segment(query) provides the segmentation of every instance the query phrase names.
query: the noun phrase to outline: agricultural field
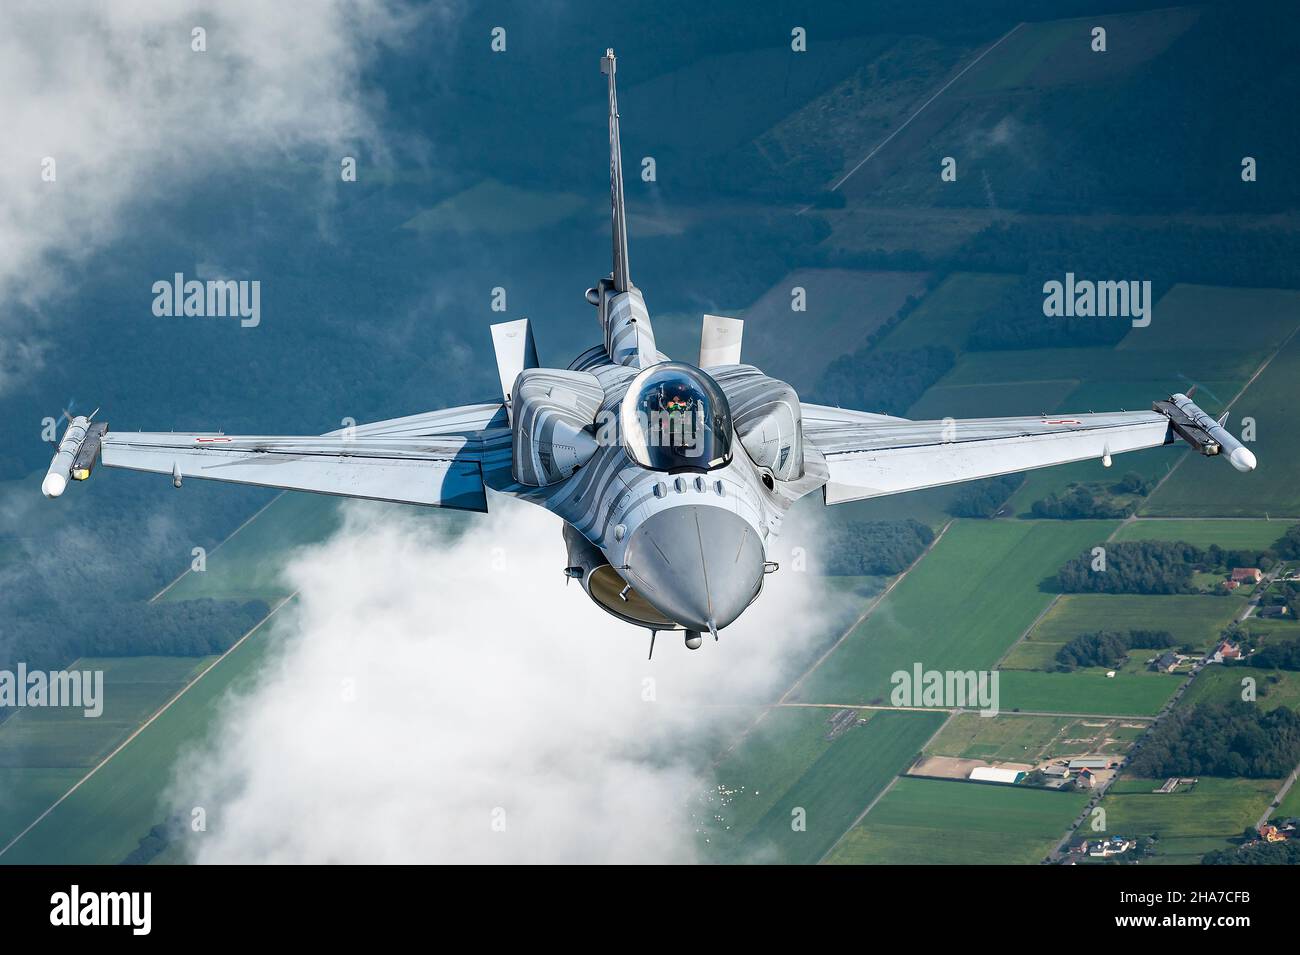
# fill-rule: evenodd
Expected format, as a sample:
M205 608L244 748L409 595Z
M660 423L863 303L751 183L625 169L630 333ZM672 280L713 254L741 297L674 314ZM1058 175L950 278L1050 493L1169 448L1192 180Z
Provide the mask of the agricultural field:
M1016 670L1000 670L1001 710L1055 713L1079 713L1113 716L1148 716L1156 714L1170 698L1185 677L1177 674L1137 673L1120 672L1108 679L1105 669L1089 669L1063 673Z
M1288 792L1276 811L1274 816L1289 817L1300 817L1300 784L1294 784Z
M1292 290L1240 288L1179 284L1172 287L1159 301L1154 310L1151 325L1145 328L1132 328L1118 346L1117 350L1150 351L1191 351L1189 343L1202 343L1202 350L1226 350L1248 354L1261 361L1281 346L1300 323L1300 292ZM1231 335L1224 335L1225 316L1233 316Z
M799 269L787 275L740 314L745 322L743 349L744 360L791 384L804 394L814 390L824 369L837 358L862 346L872 332L895 315L909 296L922 296L929 273L855 271L836 269ZM798 286L806 290L806 311L792 311L792 290Z
M0 768L0 847L6 845L41 813L50 806L84 775L85 770L80 767L57 768Z
M1208 649L1245 604L1236 596L1192 595L1068 594L1061 597L1021 643L1015 646L1002 665L1009 669L1050 670L1056 667L1056 653L1068 642L1081 634L1100 630L1123 631L1138 629L1168 630L1173 636L1175 648L1185 644ZM1139 649L1130 654L1130 661L1140 662L1154 655L1154 651Z
M340 499L314 494L293 493L279 495L249 522L208 553L205 570L201 573L188 570L158 598L170 601L209 598L246 600L259 599L272 603L290 595L288 585L279 578L288 552L295 548L323 541L341 525Z
M996 54L970 72L972 92L987 93L1018 89L1113 81L1116 76L1130 73L1162 52L1194 23L1199 13L1194 7L1024 24ZM1106 28L1108 35L1107 56L1101 59L1090 48L1091 30L1095 25Z
M1154 858L1148 861L1159 863L1196 864L1205 853L1230 847L1249 825L1253 825L1269 805L1281 784L1276 780L1230 779L1202 777L1194 787L1179 787L1173 793L1163 794L1152 792L1164 783L1163 779L1122 778L1114 783L1100 804L1106 812L1106 833L1139 838L1154 834L1158 840Z
M1242 680L1254 679L1255 703L1269 710L1282 706L1300 709L1300 673L1292 671L1272 670L1236 665L1230 666L1209 666L1201 671L1179 702L1180 707L1191 706L1204 702L1223 702L1243 699L1244 686Z
M1106 537L1115 526L1108 522L1022 522L957 520L914 569L849 636L832 655L798 687L793 698L810 703L873 703L888 700L891 674L919 662L927 669L989 669L1052 599L1050 592L1042 588L1049 569Z
M486 179L412 216L402 227L422 233L473 233L493 235L505 235L534 231L558 224L583 212L594 212L593 207L582 197L568 193L531 191L490 179ZM510 208L511 215L500 215L502 208Z
M959 419L1020 416L1036 414L1057 407L1065 396L1073 391L1077 383L1072 380L1045 380L1041 381L946 386L941 383L930 388L909 408L906 417L916 420L933 420L948 417Z
M624 117L637 116L636 124L624 119L624 161L629 167L636 136L654 130L656 156L671 156L674 170L680 164L723 167L717 176L735 175L732 162L743 149L771 171L799 176L812 187L820 183L807 178L816 171L832 178L842 162L856 162L856 157L871 146L877 129L893 120L911 103L913 85L923 89L927 77L938 76L964 53L923 38L872 34L823 38L820 62L794 62L778 47L717 52L637 81L631 72L619 90L619 104ZM906 57L909 73L915 70L921 75L890 83L863 83L855 77L883 58L891 60ZM573 118L584 129L600 128L606 120L605 106L600 102L584 102ZM842 122L826 123L827 108L849 112Z
M1166 519L1140 518L1122 526L1113 539L1117 541L1182 541L1204 548L1215 544L1225 549L1268 549L1292 526L1290 522L1255 519L1234 520L1230 519Z
M1161 397L1180 384L1191 385L1188 380L1206 382L1245 382L1257 369L1259 363L1254 355L1235 351L1170 353L1098 347L1075 347L966 352L943 382L947 385L1065 379L1074 379L1087 383L1110 383L1110 387L1121 389L1147 382L1163 382ZM1145 395L1143 403L1121 406L1134 409L1149 408L1153 396ZM1062 411L1088 411L1087 405L1058 408ZM1117 410L1093 405L1090 410Z
M0 862L31 860L113 864L133 849L140 837L161 820L161 799L181 750L198 741L217 720L213 718L227 689L260 669L272 628L264 627L225 657L191 689L5 855ZM131 657L79 661L76 666L105 671L105 709L103 717L88 721L62 710L26 710L0 725L0 767L51 768L60 774L11 771L13 807L39 805L37 812L13 811L0 817L17 819L11 838L55 800L41 801L65 768L76 767L76 779L101 760L209 664L215 658ZM264 600L274 606L290 595L279 574L290 552L323 540L339 526L342 517L337 499L311 494L282 494L208 555L206 571L185 573L158 599L183 600L210 597ZM436 521L459 528L469 519L465 515L432 510L411 512L411 519Z
M950 274L924 297L914 310L875 347L881 350L912 349L940 344L959 351L977 320L1016 280L1014 276L990 273L955 272Z
M1146 410L1155 399L1198 383L1197 402L1216 415L1300 321L1300 293L1282 290L1176 285L1156 303L1151 327L1131 329L1117 347L970 352L961 356L956 367L914 405L910 417L943 417L967 402L984 414L1076 413L1117 409ZM1195 464L1196 481L1212 462L1180 462L1183 448L1164 448L1124 455L1109 472L1093 460L1034 471L1010 502L1013 512L1027 517L1032 503L1075 482L1111 484L1130 470L1156 480L1175 470L1169 482L1184 481L1175 471ZM1162 507L1159 497L1139 509L1145 514L1239 516L1234 512L1214 513L1214 506L1203 503L1199 512ZM1250 330L1225 340L1216 324L1224 314L1252 315ZM1189 339L1216 343L1214 348L1192 349L1185 345ZM1211 494L1201 490L1192 492L1191 500L1215 500ZM1188 495L1160 491L1161 498L1184 500ZM1242 405L1234 408L1233 418L1251 413ZM1226 485L1231 475L1219 475L1216 467L1216 482Z
M103 671L103 714L94 718L84 717L82 709L48 708L19 710L0 726L0 822L0 846L4 845L96 764L104 758L183 687L212 657L130 657L126 658L86 658L69 665L70 670Z
M892 779L906 768L943 721L944 714L881 712L859 714L868 722L847 728L828 742L829 719L836 711L823 708L781 708L770 713L716 769L718 791L701 808L707 833L706 852L722 861L816 863ZM806 811L806 831L793 831L791 813L798 806Z
M948 509L957 490L955 486L945 486L896 495L890 495L835 505L833 509L826 510L817 496L806 504L799 502L796 507L810 506L821 508L827 521L856 520L891 520L914 519L930 527L936 534L953 519Z
M922 779L902 778L833 851L827 861L844 864L1033 864L1043 860L1087 802L1086 794L1019 787Z
M939 755L996 762L1034 762L1059 756L1075 756L1091 753L1119 753L1124 751L1145 728L1145 723L1126 725L1121 721L1104 719L1078 719L1070 717L1017 715L1004 712L991 718L963 712L952 718L926 749L927 755Z
M1258 469L1245 475L1219 461L1186 461L1148 500L1140 512L1145 516L1294 518L1300 515L1300 486L1293 478L1300 470L1300 447L1292 438L1288 411L1294 400L1295 383L1300 374L1300 339L1292 339L1248 388L1233 407L1231 421L1239 427L1244 417L1255 419L1257 440L1250 445L1259 460ZM1211 465L1192 468L1192 464Z
M1108 470L1096 459L1029 471L1024 483L1008 501L1008 511L1024 518L1032 518L1032 505L1052 493L1062 493L1073 484L1089 485L1096 494L1116 495L1116 484L1129 472L1137 473L1148 482L1157 482L1171 472L1184 453L1181 448L1174 446L1149 449L1122 455L1114 459L1112 467ZM1145 410L1150 408L1152 394L1168 393L1168 383L1151 381L1121 387L1109 382L1084 383L1054 409L1058 413L1081 413L1106 410ZM1140 508L1144 501L1118 495L1115 504Z
M115 864L127 856L151 827L164 821L164 796L179 756L185 748L204 738L217 719L227 693L255 675L266 662L269 643L273 641L273 627L264 626L225 656L175 702L25 836L0 857L0 864Z

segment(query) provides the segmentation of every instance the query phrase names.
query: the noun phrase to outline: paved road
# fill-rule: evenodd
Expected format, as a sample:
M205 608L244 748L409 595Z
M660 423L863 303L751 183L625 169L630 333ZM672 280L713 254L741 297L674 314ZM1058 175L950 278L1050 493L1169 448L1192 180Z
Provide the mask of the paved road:
M1257 829L1265 825L1281 804L1296 781L1297 777L1300 773L1300 765L1296 766L1284 782L1270 804L1256 824Z
M1237 618L1237 622L1243 622L1254 613L1263 597L1271 585L1281 573L1284 567L1284 562L1279 561L1275 567L1261 578L1250 601Z
M874 704L824 703L801 702L786 703L777 702L769 707L798 707L840 709L923 712L948 712L954 714L966 713L975 714L979 713L980 709L965 707L923 707ZM1150 722L1156 720L1156 715L1108 714L1089 712L1042 711L1018 709L998 711L998 716L1060 717L1067 718Z

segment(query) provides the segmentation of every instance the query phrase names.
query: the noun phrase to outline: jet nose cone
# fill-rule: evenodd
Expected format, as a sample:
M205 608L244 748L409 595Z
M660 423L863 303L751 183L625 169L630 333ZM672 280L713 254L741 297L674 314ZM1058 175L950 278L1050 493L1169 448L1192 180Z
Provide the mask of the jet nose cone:
M664 510L646 519L632 534L624 557L635 589L658 610L689 629L705 632L725 627L737 619L758 592L764 571L764 549L754 527L731 511L714 505L683 505Z

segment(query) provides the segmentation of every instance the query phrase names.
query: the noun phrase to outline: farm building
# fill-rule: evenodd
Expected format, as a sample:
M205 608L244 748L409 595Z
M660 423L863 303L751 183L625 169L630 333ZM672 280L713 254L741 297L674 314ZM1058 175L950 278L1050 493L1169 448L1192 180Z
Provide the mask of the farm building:
M1175 669L1180 661L1178 655L1171 651L1167 651L1156 660L1153 665L1154 669L1161 672L1170 672Z
M1239 646L1230 642L1225 640L1219 644L1214 653L1213 658L1215 662L1222 662L1226 660L1236 660L1241 658L1241 651Z
M1257 583L1262 579L1262 571L1258 568L1233 568L1231 572L1231 580L1241 583L1248 583L1252 584Z
M1107 757L1082 757L1069 760L1068 767L1072 770L1076 770L1089 769L1094 770L1110 768L1112 760Z
M1024 775L1023 771L1008 769L1002 769L994 767L978 767L972 770L968 778L973 781L980 781L1013 784L1019 781Z

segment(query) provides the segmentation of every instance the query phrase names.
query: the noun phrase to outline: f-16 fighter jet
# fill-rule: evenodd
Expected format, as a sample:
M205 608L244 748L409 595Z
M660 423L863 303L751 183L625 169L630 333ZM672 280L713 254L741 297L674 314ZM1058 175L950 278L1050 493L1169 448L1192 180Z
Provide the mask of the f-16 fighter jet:
M658 349L647 306L630 273L613 50L600 60L607 79L613 270L586 292L604 338L563 368L540 367L528 319L491 326L503 399L371 423L319 436L239 436L220 433L118 432L84 415L72 418L42 485L46 497L59 497L70 479L86 480L95 464L168 475L177 488L187 479L206 479L418 505L487 511L486 487L537 504L562 517L567 573L608 613L652 632L679 631L692 650L737 619L760 595L766 575L779 569L766 553L792 503L817 490L832 505L1092 458L1108 466L1113 455L1184 440L1204 455L1224 455L1241 472L1255 468L1255 456L1183 393L1155 402L1151 411L923 421L803 403L793 387L741 361L742 321L705 315L698 364L672 360Z

